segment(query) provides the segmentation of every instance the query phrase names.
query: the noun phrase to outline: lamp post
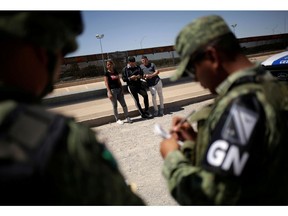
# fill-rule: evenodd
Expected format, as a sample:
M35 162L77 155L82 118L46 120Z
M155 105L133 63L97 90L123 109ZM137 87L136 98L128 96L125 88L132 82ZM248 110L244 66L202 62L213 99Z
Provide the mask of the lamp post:
M237 25L238 24L232 24L231 26L233 29L234 36L235 34L235 29Z
M103 67L104 72L106 72L105 66L104 63L104 59L102 47L102 43L101 40L104 36L104 34L98 34L97 33L96 38L100 40L100 45L102 57L102 61Z

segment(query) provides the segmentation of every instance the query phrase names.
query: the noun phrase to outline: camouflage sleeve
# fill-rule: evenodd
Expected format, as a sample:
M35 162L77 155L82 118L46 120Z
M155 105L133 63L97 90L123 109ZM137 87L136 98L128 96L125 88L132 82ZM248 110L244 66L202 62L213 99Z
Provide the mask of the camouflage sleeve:
M232 205L236 203L245 196L250 195L252 189L247 192L245 190L249 184L244 184L257 176L261 171L260 167L263 167L265 160L264 154L265 150L263 143L265 143L265 116L261 105L254 94L247 94L236 98L229 103L229 106L222 108L223 111L219 117L214 119L214 127L211 127L212 123L211 118L207 124L198 130L197 143L185 143L181 150L169 154L164 163L164 174L168 182L171 193L180 204L188 205L210 205L214 204L219 205ZM187 152L189 153L187 158Z
M222 179L223 181L218 181L217 177L213 173L203 170L201 167L192 165L190 160L187 159L182 153L183 152L177 150L168 154L164 161L163 175L167 179L168 183L168 188L172 195L177 201L180 205L216 205L223 204L230 205L235 203L235 199L237 192L237 185L232 181L226 179Z
M58 199L66 205L68 204L81 205L144 205L142 199L132 192L125 182L125 180L119 170L116 162L112 155L105 146L97 141L95 133L86 127L71 122L68 137L68 144L62 147L63 149L58 151L54 164L50 165L53 167L53 172L59 172L55 181L60 191Z

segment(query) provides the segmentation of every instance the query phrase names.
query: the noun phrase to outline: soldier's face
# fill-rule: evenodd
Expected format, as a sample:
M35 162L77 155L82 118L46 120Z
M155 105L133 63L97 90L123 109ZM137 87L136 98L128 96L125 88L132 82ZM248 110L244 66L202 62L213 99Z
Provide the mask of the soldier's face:
M205 54L204 56L201 60L197 61L194 63L195 73L196 78L204 88L208 88L209 89L211 93L216 93L215 90L217 87L225 78L223 75L221 68L221 59L218 54L215 48L211 47L209 47L205 50Z

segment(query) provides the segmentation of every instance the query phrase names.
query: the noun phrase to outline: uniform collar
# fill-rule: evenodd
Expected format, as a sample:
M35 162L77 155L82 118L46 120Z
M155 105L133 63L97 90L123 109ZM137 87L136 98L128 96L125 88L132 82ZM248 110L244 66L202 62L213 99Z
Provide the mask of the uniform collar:
M237 71L227 77L223 82L219 84L217 88L215 89L218 95L223 95L227 93L230 88L235 82L237 80L242 77L247 76L256 75L259 67L261 67L262 66L258 63L255 63L252 67Z

